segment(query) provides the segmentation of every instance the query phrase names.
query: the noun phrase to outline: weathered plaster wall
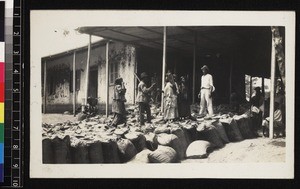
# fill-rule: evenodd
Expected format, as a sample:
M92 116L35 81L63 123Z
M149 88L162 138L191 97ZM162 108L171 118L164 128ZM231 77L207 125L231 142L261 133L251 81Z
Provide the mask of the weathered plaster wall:
M136 58L136 51L135 47L128 45L127 45L120 43L111 43L109 46L109 52L110 56L109 60L110 66L115 60L119 64L118 69L119 67L119 77L122 77L125 83L125 88L126 86L127 91L125 96L127 100L127 104L133 104L134 102L134 74ZM105 105L106 101L106 69L105 54L105 50L104 48L104 53L103 60L99 66L98 75L98 80L99 84L98 89L98 96L100 97L99 101L102 110ZM110 81L109 94L109 103L112 103L113 97L114 84L113 86L114 81ZM114 54L122 54L122 58L120 60L116 58L115 58Z
M73 91L69 88L72 77L73 61L73 53L70 53L57 58L49 59L47 62L47 96L46 109L47 113L54 112L72 111L73 95ZM110 43L109 50L109 63L117 62L119 70L119 77L123 77L127 90L126 97L128 105L134 103L134 73L136 58L136 54L135 47L119 43ZM98 91L99 105L102 110L105 106L106 98L106 70L105 53L106 47L103 45L91 49L90 63L90 67L97 67L98 71ZM75 62L76 66L76 70L80 70L80 88L76 92L76 107L80 107L85 97L86 85L85 87L86 75L87 49L76 52L76 57ZM63 78L55 87L55 94L49 94L50 77L58 77ZM111 80L109 90L109 103L112 103L113 91L113 82ZM51 72L51 70L61 68L62 72Z

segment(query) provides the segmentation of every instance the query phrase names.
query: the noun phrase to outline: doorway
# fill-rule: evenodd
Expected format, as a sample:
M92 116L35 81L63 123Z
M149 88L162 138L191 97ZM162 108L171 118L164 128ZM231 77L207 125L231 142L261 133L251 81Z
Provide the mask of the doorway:
M92 67L90 68L89 77L89 84L88 93L88 97L96 98L98 97L97 93L98 89L98 71L97 67Z

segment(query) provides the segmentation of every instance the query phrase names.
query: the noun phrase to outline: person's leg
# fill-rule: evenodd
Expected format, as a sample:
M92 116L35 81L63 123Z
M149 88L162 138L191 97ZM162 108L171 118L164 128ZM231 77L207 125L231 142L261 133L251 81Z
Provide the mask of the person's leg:
M205 97L207 104L208 113L210 116L213 115L213 107L212 102L211 91L210 90L206 90L205 95Z
M262 128L263 136L267 136L266 130L267 130L268 125L268 121L267 120L263 120L262 124Z
M150 106L147 102L147 105L145 102L145 108L147 116L147 122L150 123L151 121L151 113Z
M201 90L200 106L200 110L199 114L201 115L205 115L206 113L206 103L205 96L205 92L204 91L206 90Z
M117 126L119 121L118 114L116 113L114 113L114 117L112 122L111 125L111 126L116 127Z
M144 111L144 106L142 102L140 102L139 105L139 113L140 125L144 125L144 113L145 109Z

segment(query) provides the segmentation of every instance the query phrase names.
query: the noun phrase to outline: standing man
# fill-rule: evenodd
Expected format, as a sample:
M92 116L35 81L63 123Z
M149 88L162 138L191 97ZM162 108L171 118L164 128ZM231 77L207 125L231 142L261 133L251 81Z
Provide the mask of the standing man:
M157 83L154 83L149 87L148 88L150 80L148 75L146 74L148 73L143 72L141 75L141 80L138 86L137 103L138 101L139 107L139 117L140 125L144 125L145 120L144 119L144 114L146 111L147 117L147 122L150 123L151 123L151 112L149 102L150 102L151 92L156 84Z
M202 116L204 116L206 115L206 111L208 111L208 115L213 115L212 95L212 92L214 92L215 88L213 84L213 76L208 73L209 69L205 64L201 69L203 73L202 77L201 78L201 86L200 91L197 97L201 99L200 104L200 110L199 114Z

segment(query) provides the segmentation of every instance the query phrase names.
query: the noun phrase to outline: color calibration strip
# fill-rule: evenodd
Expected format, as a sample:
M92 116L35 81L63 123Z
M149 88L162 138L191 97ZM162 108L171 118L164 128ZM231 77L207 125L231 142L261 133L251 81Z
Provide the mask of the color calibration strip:
M4 104L5 84L5 76L4 78L5 72L5 52L4 33L4 24L5 2L1 1L3 2L0 1L0 182L4 182Z

